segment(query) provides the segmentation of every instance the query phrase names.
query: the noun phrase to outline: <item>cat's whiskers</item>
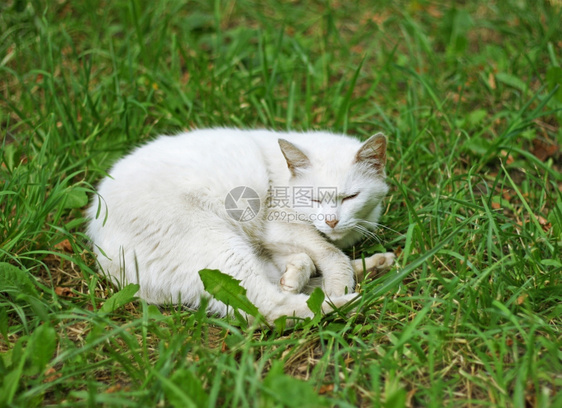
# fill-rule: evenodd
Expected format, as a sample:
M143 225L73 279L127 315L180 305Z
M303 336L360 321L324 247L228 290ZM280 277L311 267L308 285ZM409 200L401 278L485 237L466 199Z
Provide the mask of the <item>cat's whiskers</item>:
M368 221L366 220L362 220L361 223L365 224L369 224L374 229L379 228L383 228L387 230L395 233L401 236L403 236L405 235L389 227L379 223L375 222Z
M370 238L377 241L377 242L382 243L381 239L379 237L375 232L370 230L364 226L359 224L356 224L353 228L353 229L358 231L368 238Z

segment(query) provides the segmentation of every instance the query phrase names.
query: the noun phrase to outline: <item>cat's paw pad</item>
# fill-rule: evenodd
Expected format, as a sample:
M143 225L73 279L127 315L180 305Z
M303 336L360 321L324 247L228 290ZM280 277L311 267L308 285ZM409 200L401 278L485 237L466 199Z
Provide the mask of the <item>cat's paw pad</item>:
M356 277L358 281L362 281L365 277L376 271L384 271L389 269L393 264L396 257L394 253L389 252L387 253L378 253L364 259L357 259L352 261L353 269L354 267Z
M385 270L390 268L393 264L396 257L394 253L390 252L386 253L384 253L376 254L371 257L373 259L373 263L374 265L372 269Z
M299 293L299 284L298 279L292 276L287 276L286 272L281 278L279 283L282 290L283 291L289 293L295 293L293 294Z
M282 291L289 293L300 293L309 281L310 277L315 273L316 269L314 263L308 255L304 254L296 254L291 257L287 263L285 272L282 276L279 282Z
M368 272L376 270L385 270L390 268L394 262L396 256L391 252L386 253L378 253L371 256L365 259L363 265L363 261L359 259L354 261L354 269L358 272L363 272L363 270Z

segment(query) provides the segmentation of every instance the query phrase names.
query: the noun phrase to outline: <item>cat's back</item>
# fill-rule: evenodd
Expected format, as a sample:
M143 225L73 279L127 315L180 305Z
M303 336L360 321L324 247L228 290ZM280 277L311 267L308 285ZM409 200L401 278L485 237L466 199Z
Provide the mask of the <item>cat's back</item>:
M230 191L240 186L250 187L262 198L266 198L269 187L269 172L260 147L249 132L227 129L209 129L183 133L173 136L161 136L135 150L117 162L109 172L109 176L103 179L97 189L100 200L94 200L88 211L90 222L88 230L89 235L97 245L107 247L123 245L123 242L135 242L137 237L133 227L140 222L147 227L172 224L185 229L192 228L194 223L204 225L208 217L219 217L227 221L231 221L226 211L224 201ZM251 223L239 224L243 227L251 227Z
M356 139L324 132L275 132L267 130L246 130L223 128L195 130L171 136L161 136L134 150L115 164L98 188L98 192L108 204L126 211L142 201L148 206L157 206L186 194L222 200L233 188L246 185L256 191L261 198L265 199L271 184L287 185L290 175L287 165L279 147L278 139L283 138L300 145L319 166L338 167L342 163L338 156L352 157L351 152L356 150L359 143Z
M109 173L110 177L106 178L100 185L98 190L101 195L113 194L138 194L141 188L143 195L153 192L166 195L166 191L195 190L214 192L220 196L236 186L245 185L260 187L267 182L267 165L264 161L262 149L248 132L231 129L204 129L187 132L172 136L161 136L135 150L116 163Z
M163 135L136 149L117 163L112 170L112 174L123 172L130 173L141 171L150 172L177 170L183 169L192 171L205 170L211 167L220 171L220 167L229 167L240 162L258 162L261 155L258 147L248 132L230 129L203 129L186 132L171 136Z

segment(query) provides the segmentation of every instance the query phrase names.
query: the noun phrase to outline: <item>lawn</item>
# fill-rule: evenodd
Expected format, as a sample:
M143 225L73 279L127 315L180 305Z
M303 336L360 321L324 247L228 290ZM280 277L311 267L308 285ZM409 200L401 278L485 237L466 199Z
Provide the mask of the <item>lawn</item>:
M431 0L367 1L191 0L130 1L10 0L0 3L0 151L0 407L68 406L227 407L562 407L562 138L562 3L558 0L528 0L441 2ZM300 322L290 330L249 326L239 319L220 319L177 306L158 308L134 297L134 287L116 288L98 273L85 233L84 211L97 183L117 158L156 135L213 126L294 130L327 129L365 138L381 130L389 137L387 176L391 188L378 236L349 251L355 257L391 250L398 256L395 268L361 283L362 303L354 314L336 313Z

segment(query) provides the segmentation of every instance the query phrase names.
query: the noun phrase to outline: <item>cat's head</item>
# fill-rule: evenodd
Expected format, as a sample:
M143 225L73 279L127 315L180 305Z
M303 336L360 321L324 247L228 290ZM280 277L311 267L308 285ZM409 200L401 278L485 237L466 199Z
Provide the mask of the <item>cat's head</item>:
M385 181L386 149L386 137L379 133L370 138L362 144L353 139L343 137L335 143L319 144L315 146L302 146L280 139L279 144L291 174L290 183L293 210L298 214L300 221L309 222L339 246L343 247L351 245L375 228L382 209L381 202L387 193L389 188Z

